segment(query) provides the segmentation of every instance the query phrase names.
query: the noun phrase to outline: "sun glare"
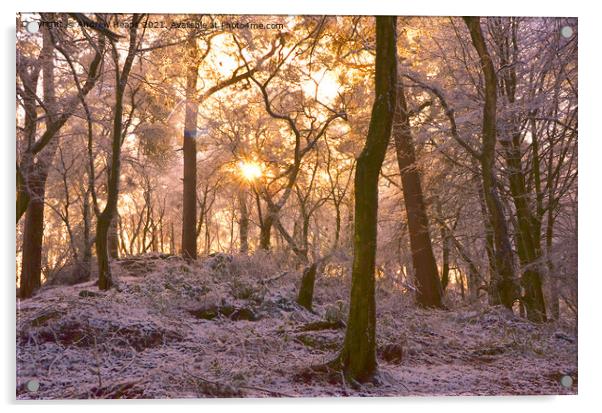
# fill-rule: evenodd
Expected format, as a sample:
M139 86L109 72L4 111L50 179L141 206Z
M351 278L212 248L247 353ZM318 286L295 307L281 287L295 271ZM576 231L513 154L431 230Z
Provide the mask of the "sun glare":
M303 90L306 95L312 96L316 95L316 85L317 87L317 98L322 102L326 104L331 104L337 98L340 87L338 80L334 72L326 70L314 76L309 80L305 81L302 85Z
M244 179L248 181L254 181L262 176L262 169L260 165L256 162L250 161L242 161L238 164L241 175Z

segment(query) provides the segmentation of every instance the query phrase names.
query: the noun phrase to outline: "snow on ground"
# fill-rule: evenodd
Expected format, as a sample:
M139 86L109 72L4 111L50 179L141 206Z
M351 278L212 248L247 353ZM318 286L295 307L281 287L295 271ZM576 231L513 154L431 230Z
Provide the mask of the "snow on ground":
M92 282L71 286L46 287L32 299L19 301L17 312L17 399L258 397L461 395L575 394L577 390L577 340L575 327L565 322L534 325L500 308L483 306L461 307L446 311L414 309L400 293L382 284L378 289L379 385L367 384L356 390L345 385L337 374L315 372L307 367L323 365L334 358L344 337L344 318L349 280L323 277L317 280L314 314L295 304L299 272L284 273L265 257L235 257L219 256L190 264L178 258L153 256L121 260L112 265L119 280L118 289L100 293ZM561 387L559 379L569 374L575 382L571 388ZM35 393L27 390L27 382L36 379L41 385Z

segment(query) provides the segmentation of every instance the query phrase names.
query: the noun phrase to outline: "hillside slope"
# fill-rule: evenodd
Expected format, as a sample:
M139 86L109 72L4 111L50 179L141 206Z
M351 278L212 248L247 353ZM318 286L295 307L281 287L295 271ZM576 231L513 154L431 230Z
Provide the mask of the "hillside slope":
M17 302L17 399L254 397L461 395L546 394L574 394L577 390L577 333L569 325L554 323L538 326L517 317L500 308L465 307L448 311L429 311L415 309L400 298L401 293L384 287L378 290L378 331L380 370L380 384L353 389L342 383L337 373L308 368L324 364L334 357L344 335L345 300L349 280L322 277L317 281L315 314L295 304L296 288L300 276L297 272L281 273L269 260L219 255L210 259L189 264L176 257L149 256L122 260L113 264L120 283L118 289L102 293L90 282L73 286L45 287L33 299ZM571 388L564 388L558 382L563 375L571 375L575 382ZM41 384L36 392L28 391L26 383L35 379Z

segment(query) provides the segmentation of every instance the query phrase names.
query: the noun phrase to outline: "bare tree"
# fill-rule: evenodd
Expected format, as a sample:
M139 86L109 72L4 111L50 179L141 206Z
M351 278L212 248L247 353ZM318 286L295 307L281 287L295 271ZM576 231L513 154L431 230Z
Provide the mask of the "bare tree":
M348 381L366 382L373 378L377 368L376 353L375 263L377 230L378 198L378 179L389 141L396 100L397 72L396 39L396 17L376 17L375 97L369 129L364 148L357 161L355 180L355 194L362 194L355 197L355 221L354 252L351 293L349 315L343 348L339 356L339 360Z

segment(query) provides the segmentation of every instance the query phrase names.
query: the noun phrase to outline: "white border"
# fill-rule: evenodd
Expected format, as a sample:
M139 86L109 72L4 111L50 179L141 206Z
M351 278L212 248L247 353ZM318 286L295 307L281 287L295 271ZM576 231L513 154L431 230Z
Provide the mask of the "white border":
M600 160L602 146L600 137L602 108L600 41L600 13L591 2L506 0L495 2L460 0L387 1L383 0L301 0L294 2L269 0L204 2L200 0L171 0L163 2L111 0L87 3L62 0L23 0L15 3L2 2L2 12L1 79L5 92L0 100L4 143L0 149L0 190L3 198L0 204L3 233L0 237L2 258L3 298L1 305L5 329L0 345L4 361L0 381L2 400L10 410L16 407L24 410L48 413L80 410L105 412L108 408L122 411L133 408L162 412L171 404L180 409L200 411L297 411L305 413L309 410L322 409L365 412L369 408L402 410L409 412L503 412L536 409L548 412L587 411L600 404L600 375L601 313L602 275L599 249L602 230L600 223ZM218 400L125 402L89 402L15 403L14 398L14 270L14 150L14 88L15 56L14 35L15 15L16 11L143 12L166 13L182 12L243 14L364 14L427 15L476 15L579 16L579 89L581 93L579 159L579 270L579 396L525 397L460 397L377 399Z

